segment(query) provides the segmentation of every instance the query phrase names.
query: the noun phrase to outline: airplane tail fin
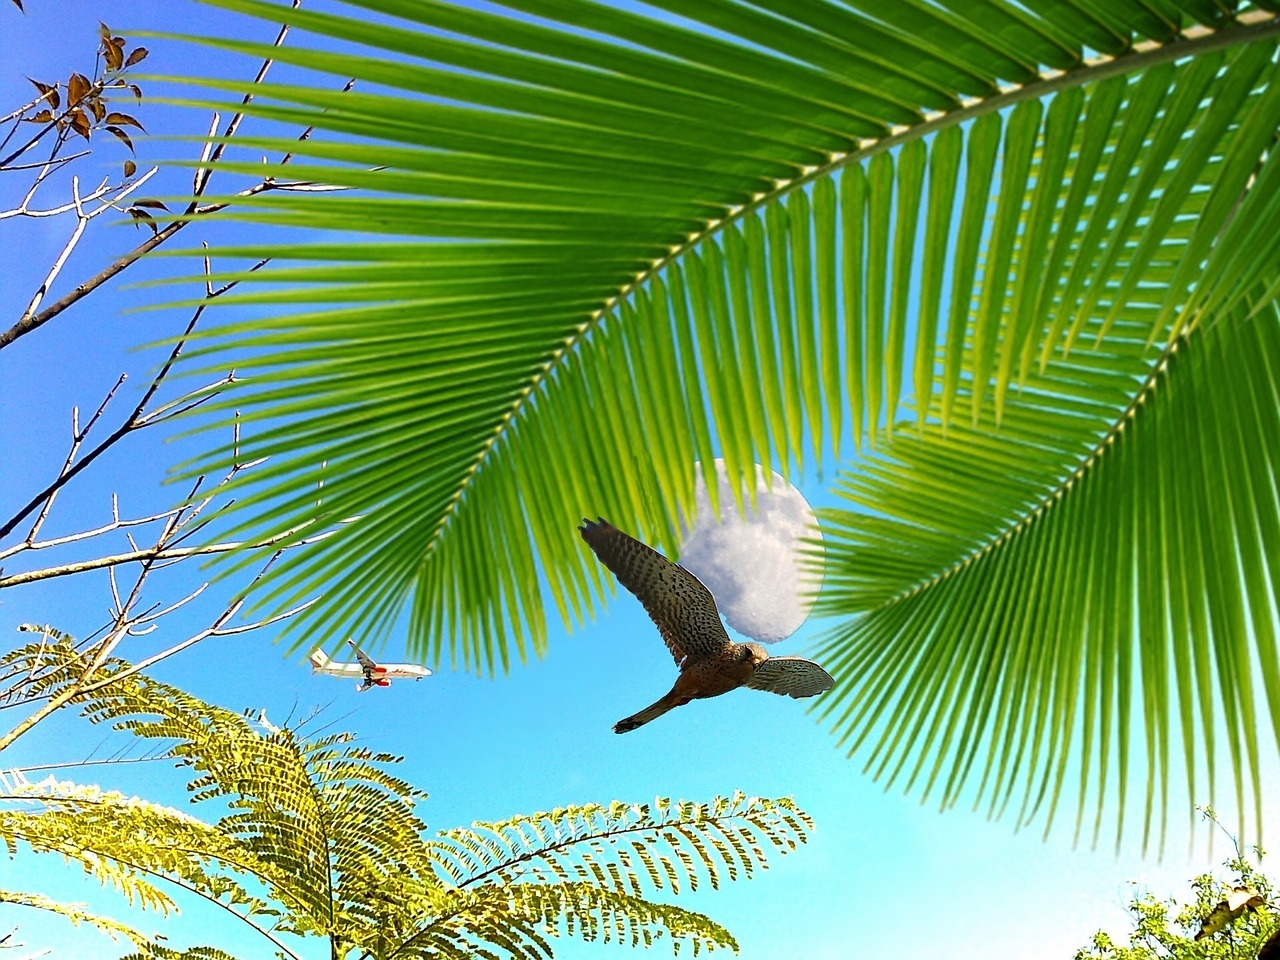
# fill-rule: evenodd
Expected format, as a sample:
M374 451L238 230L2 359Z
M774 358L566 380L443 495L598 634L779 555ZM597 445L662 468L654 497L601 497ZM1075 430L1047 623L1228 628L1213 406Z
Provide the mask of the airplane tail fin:
M312 669L313 673L318 672L330 663L328 656L322 650L316 650L310 654L309 659L312 665Z

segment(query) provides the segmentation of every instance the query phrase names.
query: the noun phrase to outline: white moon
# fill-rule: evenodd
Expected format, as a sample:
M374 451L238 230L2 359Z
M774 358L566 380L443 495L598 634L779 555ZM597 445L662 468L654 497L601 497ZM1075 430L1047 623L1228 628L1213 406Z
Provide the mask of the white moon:
M803 538L814 536L818 530L814 513L800 491L775 472L769 485L764 468L755 464L757 497L755 510L745 502L746 515L739 515L722 460L716 459L721 517L718 521L711 508L705 483L699 471L695 495L695 512L691 526L686 520L679 562L708 586L728 624L741 634L759 642L772 643L788 638L805 622L813 603L805 594L813 588L813 573L806 573L802 564Z

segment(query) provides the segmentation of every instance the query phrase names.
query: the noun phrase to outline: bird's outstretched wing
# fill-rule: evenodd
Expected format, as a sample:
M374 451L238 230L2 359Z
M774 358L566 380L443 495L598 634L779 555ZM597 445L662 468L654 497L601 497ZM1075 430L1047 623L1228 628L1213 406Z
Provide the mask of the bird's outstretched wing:
M585 519L579 529L584 540L624 586L638 598L655 624L677 663L689 656L698 658L716 653L730 642L721 620L712 594L694 575L648 546L614 527L602 518L594 522Z
M797 698L811 697L822 693L834 686L834 679L817 663L801 657L771 657L756 668L747 686L756 689Z

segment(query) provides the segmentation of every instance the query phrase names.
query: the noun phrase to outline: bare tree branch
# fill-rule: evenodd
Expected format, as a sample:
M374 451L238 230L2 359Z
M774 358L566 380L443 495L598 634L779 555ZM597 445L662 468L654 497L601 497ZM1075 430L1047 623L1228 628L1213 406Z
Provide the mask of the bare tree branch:
M233 541L181 548L167 548L152 546L124 553L104 556L88 560L0 577L0 589L137 562L157 562L201 556L209 556L247 549L251 550L262 549L277 545L296 535L300 531L292 530L278 536L256 541ZM301 546L316 542L331 536L333 531L326 531L315 535L297 540L289 546Z
M65 466L56 479L34 496L7 521L0 528L0 540L9 535L24 518L130 432L143 428L148 424L139 422L147 406L168 375L205 308L203 303L195 312L167 359L130 415L106 438L81 459Z
M50 285L83 233L85 221L81 216L63 253L27 309L15 324L0 333L0 350L43 325L135 263L144 255L167 241L184 227L198 219L227 208L229 202L201 205L200 199L205 193L217 163L245 117L244 111L238 111L228 123L219 142L211 148L207 141L201 155L201 165L195 174L192 197L184 213L162 228L156 228L153 235L43 309L37 310ZM320 189L324 185L304 184L277 184L272 177L236 194L236 198L245 198L271 189ZM56 124L51 125L0 163L0 167L18 157ZM260 84L275 61L269 56L262 63L252 83ZM281 47L290 31L287 24L282 26L272 46ZM132 193L144 178L118 189ZM254 95L251 90L241 101L247 105ZM307 128L298 139L306 140L313 128ZM280 163L287 164L294 155L288 154ZM299 7L301 0L293 0L293 8ZM219 120L215 114L211 134Z
M184 535L186 526L198 520L202 509L214 498L213 494L196 503L188 502L168 515L162 515L162 529L153 546L124 557L100 558L89 565L73 564L59 575L98 568L110 562L113 607L111 621L104 634L86 650L88 663L77 678L57 689L36 709L0 738L0 753L51 714L86 692L100 688L176 654L205 639L244 632L284 620L304 610L310 602L252 624L229 626L230 622L243 608L248 592L280 554L279 550L266 562L250 584L227 604L209 626L122 672L99 678L99 673L122 640L152 632L161 618L184 606L205 590L207 582L170 605L155 604L140 609L144 586L163 561L236 549L240 544L217 544L187 548L174 548L174 541ZM139 566L128 592L122 597L113 573L122 563L135 563ZM0 586L12 586L33 579L28 575L20 574L0 581ZM215 490L229 482L238 469L237 465L216 485ZM305 539L289 546L301 545Z
M178 506L141 516L123 516L113 493L108 521L76 533L39 538L63 488L131 433L168 421L206 402L235 379L234 371L199 389L162 401L159 395L210 301L239 285L236 279L215 288L207 254L204 263L205 295L134 407L111 430L103 424L126 377L121 375L83 426L78 408L73 409L69 450L55 477L0 526L0 541L13 536L20 524L31 522L26 536L0 551L0 561L78 544L123 540L130 549L106 551L95 557L0 575L1 589L105 568L111 604L107 623L78 641L45 627L41 643L27 646L0 678L0 708L23 706L31 711L0 738L1 752L53 713L86 694L121 681L210 638L232 636L269 627L305 611L316 598L279 613L248 622L232 622L243 615L249 593L284 550L301 547L330 535L334 531L303 527L271 538L199 542L227 505L220 496L239 473L263 461L240 462L238 420L233 426L233 447L237 452L230 469L204 494L204 477L198 479ZM0 219L36 219L75 214L75 227L16 324L0 333L0 349L42 325L100 287L190 223L268 190L329 191L339 187L306 181L285 182L272 175L220 202L202 202L211 178L248 113L240 108L226 124L214 113L185 208L162 228L145 211L159 208L159 203L129 200L157 171L135 178L133 160L125 164L125 183L114 185L107 179L86 193L72 176L70 203L37 205L36 197L51 175L82 155L59 156L73 123L60 123L43 111L33 119L50 124L14 153L8 146L30 108L46 98L54 106L58 100L41 84L42 96L7 119L14 125L0 146L8 155L0 165L21 157L53 129L57 140L41 162L22 165L36 172L18 206L0 212ZM186 607L208 603L209 581L158 601L148 595L154 573L197 556L210 556L238 550L274 550L249 583L229 600L219 601L218 611L201 630L184 629L178 640L130 665L113 656L122 641L156 632ZM45 301L91 221L109 209L124 209L151 226L153 235L52 303ZM262 83L275 58L265 58L252 84ZM87 137L83 114L74 123L75 132ZM282 26L274 45L282 45L289 30ZM49 655L55 638L61 646L59 657ZM107 80L95 79L93 89L101 92ZM264 267L267 259L249 267L250 274ZM256 93L252 87L241 103L247 105ZM313 131L308 127L298 139L305 142ZM294 157L291 151L279 163L288 164Z

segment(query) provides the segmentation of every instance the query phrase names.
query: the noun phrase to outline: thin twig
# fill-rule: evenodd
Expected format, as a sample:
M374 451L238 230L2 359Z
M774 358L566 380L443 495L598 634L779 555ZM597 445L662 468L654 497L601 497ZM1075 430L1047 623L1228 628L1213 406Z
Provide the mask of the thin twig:
M40 172L33 181L21 204L16 208L0 212L0 219L6 219L15 216L25 216L33 218L56 216L76 208L74 202L50 209L35 211L31 210L29 206L42 183L56 169L87 155L92 151L86 150L79 153L64 157L52 157L44 161L13 169L28 169L39 168ZM93 200L104 195L114 188L109 185L109 181L105 180L88 199Z
M0 529L0 540L6 536L48 496L67 483L127 434L141 426L137 421L169 373L199 319L202 308L197 310L146 391L128 418L101 443L72 466L64 471L43 490L15 513Z
M277 545L300 532L296 529L257 542L233 541L190 547L169 548L153 546L118 554L0 577L0 589L82 573L92 570L115 567L136 562L151 563L200 556L210 556L247 549L254 550ZM313 536L300 539L289 545L301 546L317 542L332 535L334 531L324 531Z
M128 377L122 373L82 431L79 426L78 419L79 407L73 407L72 422L72 443L59 475L65 474L71 467L83 441L104 412L119 388ZM51 490L26 538L25 543L28 548L32 546L55 500L60 486ZM8 554L0 552L0 558Z
M0 123L17 119L24 115L27 111L33 109L38 105L49 97L49 92L42 92L33 99L4 117L0 117Z
M10 329L0 336L0 348L25 333L37 328L57 313L50 313L51 307L37 314L37 309L81 238L90 221L108 210L117 209L116 205L140 188L158 172L159 167L154 167L146 173L132 182L110 190L98 190L83 199L78 193L78 178L72 177L73 200L71 206L77 213L77 221L70 237L20 318ZM104 197L96 208L90 211L84 210L84 204L100 197Z
M73 104L69 103L60 115L50 120L22 146L18 148L0 160L0 170L9 170L8 164L36 145L49 133L55 130L59 130L59 123L67 118L77 109L80 103L87 103L93 98L102 94L105 88L101 80L96 80L82 99Z
M18 171L43 168L47 166L61 166L92 154L91 150L87 149L71 155L60 157L52 157L43 161L6 167L6 171Z
M246 114L242 109L233 116L223 134L223 140L218 143L208 158L209 166L203 167L207 174L198 180L198 186L195 192L197 197L203 194L213 171L212 165L216 164L224 152L229 138L234 136ZM254 87L263 82L274 61L266 57L252 83ZM283 24L272 46L277 48L283 45L290 29L288 24ZM250 104L254 96L251 89L242 99L242 106ZM292 0L291 9L296 9L300 6L301 0ZM303 139L309 134L309 130L303 134ZM195 199L190 209L194 209Z
M63 536L45 540L25 541L0 552L0 559L4 559L17 553L33 550L43 550L98 537L115 530L146 525L160 521L179 508L172 508L157 514L124 520L120 519L117 512L111 521L94 528Z
M168 375L207 306L207 300L223 295L241 282L237 279L217 288L207 297L206 302L197 307L166 361L153 379L148 389L131 414L115 431L81 460L63 469L59 476L0 527L0 540L7 536L40 503L64 486L80 472L130 432L160 423L186 412L208 401L221 386L234 382L234 373L230 373L214 383L183 395L148 412L144 411ZM248 272L256 272L269 263L269 259L264 259L252 266ZM0 558L8 554L0 553Z
M211 627L151 657L147 658L120 672L80 688L80 695L88 694L142 671L212 636L228 636L252 631L282 621L303 611L317 601L313 599L298 606L269 618L249 624L229 628ZM225 615L229 617L239 610L241 604L237 603L233 609L229 609Z
M13 768L3 772L10 773L16 772L23 774L63 769L102 765L111 765L135 763L145 763L171 759L166 751L152 755L137 757L115 757L103 759L92 759L80 761L68 761Z

